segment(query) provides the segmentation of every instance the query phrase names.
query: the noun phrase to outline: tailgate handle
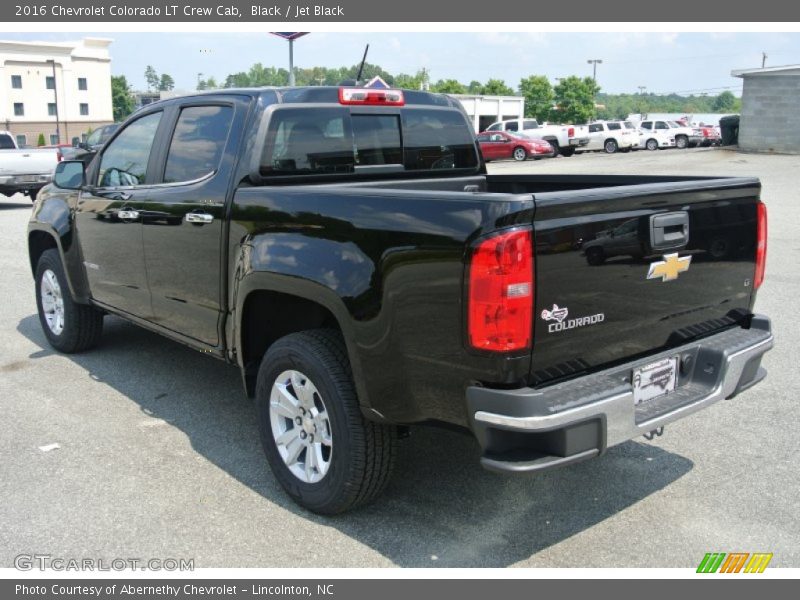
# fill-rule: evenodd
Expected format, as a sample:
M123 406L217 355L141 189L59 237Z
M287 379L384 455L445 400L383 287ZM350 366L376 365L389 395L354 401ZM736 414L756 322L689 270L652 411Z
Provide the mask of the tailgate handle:
M651 216L650 238L651 244L653 250L661 250L678 248L686 246L689 240L689 220L688 213L684 211L670 213Z

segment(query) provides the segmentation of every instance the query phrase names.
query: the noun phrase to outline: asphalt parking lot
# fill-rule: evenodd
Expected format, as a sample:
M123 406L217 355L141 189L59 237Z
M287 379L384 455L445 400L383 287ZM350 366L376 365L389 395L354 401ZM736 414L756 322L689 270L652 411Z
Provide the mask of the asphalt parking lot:
M771 566L800 567L800 449L796 346L800 338L800 310L798 157L749 155L717 149L598 154L523 163L491 163L492 172L741 175L760 176L769 213L768 271L755 308L773 318L777 346L764 360L770 376L757 388L667 427L664 436L649 443L642 438L614 448L601 458L533 478L512 478L487 472L478 467L478 447L470 438L455 433L419 428L403 443L400 464L386 493L367 509L335 518L321 518L295 507L272 477L261 451L251 402L243 395L238 370L120 320L108 317L101 347L91 352L68 357L51 351L39 327L25 243L25 226L31 208L28 198L0 199L0 404L3 416L0 450L0 567L12 567L15 555L36 553L69 558L194 558L196 567L456 567L695 567L706 552L774 552ZM42 451L48 444L60 444L58 450Z

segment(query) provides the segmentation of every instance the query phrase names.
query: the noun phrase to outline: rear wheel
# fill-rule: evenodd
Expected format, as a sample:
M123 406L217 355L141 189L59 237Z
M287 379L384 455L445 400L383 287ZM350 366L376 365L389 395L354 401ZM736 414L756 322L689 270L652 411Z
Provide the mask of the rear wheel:
M601 248L597 247L592 247L586 251L586 255L587 263L592 266L596 266L601 265L605 261L605 257L604 252Z
M555 147L562 156L567 157L571 157L575 154L576 150L574 147L560 148L560 150L557 144Z
M658 141L655 139L651 138L646 141L646 146L647 150L654 151L658 149L659 147Z
M258 375L256 396L259 430L264 451L276 479L295 502L312 511L323 514L337 514L370 502L385 488L393 468L397 446L397 428L365 420L361 412L343 339L338 332L331 330L313 330L288 335L273 344L263 358Z
M58 251L50 248L41 255L36 269L36 295L38 312L41 326L51 346L64 353L75 353L89 349L97 344L102 333L103 313L91 306L77 303L72 299Z
M618 149L618 143L613 139L607 139L604 144L604 152L611 154L616 153Z
M516 147L513 151L512 156L515 161L524 161L527 157L527 151L522 147Z

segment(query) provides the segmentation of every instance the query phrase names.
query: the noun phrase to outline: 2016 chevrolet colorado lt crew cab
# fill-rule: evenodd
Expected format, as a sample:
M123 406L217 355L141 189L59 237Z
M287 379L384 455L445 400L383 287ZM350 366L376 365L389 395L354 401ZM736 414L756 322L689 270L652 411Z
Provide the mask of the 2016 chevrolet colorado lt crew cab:
M28 237L40 322L49 342L61 352L82 352L98 343L105 313L112 313L240 367L246 392L255 397L262 444L275 476L294 500L319 513L338 513L372 499L386 485L395 457L398 434L414 423L447 424L473 433L482 447L485 467L505 472L535 472L600 455L610 446L658 430L665 424L749 388L765 376L760 358L773 344L769 320L751 312L763 276L766 252L766 214L756 178L488 175L468 121L458 103L446 96L410 91L315 87L287 89L230 90L169 100L147 106L122 125L87 168L82 162L63 162L33 208ZM582 248L607 253L606 260L588 260ZM625 223L624 240L615 233Z

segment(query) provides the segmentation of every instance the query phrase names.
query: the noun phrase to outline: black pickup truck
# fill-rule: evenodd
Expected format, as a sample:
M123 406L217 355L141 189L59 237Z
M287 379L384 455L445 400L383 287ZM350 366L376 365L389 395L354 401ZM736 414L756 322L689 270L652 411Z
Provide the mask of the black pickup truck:
M241 368L246 393L255 397L262 445L275 476L294 500L317 513L338 513L369 501L386 486L400 438L415 424L443 425L471 432L482 448L482 465L496 471L533 473L597 456L611 446L641 435L660 434L664 425L753 386L765 376L760 358L774 343L768 318L753 314L756 292L763 280L766 251L766 213L757 178L488 175L469 122L456 100L425 92L337 87L229 90L168 100L147 106L123 124L88 166L79 161L62 162L35 204L27 235L41 326L49 342L61 352L81 352L99 343L104 314L115 314ZM609 242L624 223L629 253ZM608 257L587 260L586 247L594 254L608 248Z

